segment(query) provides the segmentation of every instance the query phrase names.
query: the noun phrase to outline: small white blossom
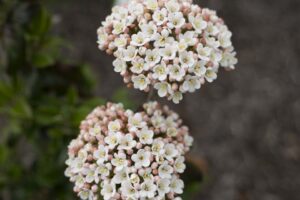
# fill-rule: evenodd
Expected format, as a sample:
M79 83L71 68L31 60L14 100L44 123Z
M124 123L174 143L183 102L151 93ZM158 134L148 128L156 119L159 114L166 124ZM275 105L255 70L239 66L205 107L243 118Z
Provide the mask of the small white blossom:
M126 157L126 154L118 152L120 153L117 153L119 154L115 153L114 157L111 162L113 166L115 166L117 171L119 171L126 167L127 167L128 163L128 161Z
M160 83L156 83L154 86L154 88L158 90L158 95L161 97L167 96L168 92L169 94L171 90L171 87L169 83L167 82L158 82Z
M151 10L156 10L158 8L158 4L157 0L146 0L145 3L147 8Z
M185 21L185 18L184 18L182 13L180 12L173 12L175 13L170 13L168 16L168 20L169 20L168 24L167 24L170 29L179 28L180 28L184 25Z
M132 159L135 163L135 166L136 168L147 167L150 165L150 159L151 153L142 149L140 149L137 153L137 154L132 155Z
M174 144L166 144L164 148L165 150L164 155L166 159L171 160L178 155L178 152Z
M141 191L139 192L141 197L153 198L155 194L156 189L156 185L151 181L144 181L146 182L142 183L141 187Z
M117 132L118 133L110 132L108 136L107 137L106 136L104 140L107 145L108 143L108 148L111 149L112 149L118 144L121 137L121 133Z
M179 56L180 64L181 62L182 66L187 67L192 67L194 65L195 61L193 57L193 52L189 51L190 52L184 51L180 53Z
M167 164L169 163L165 162L158 168L159 177L160 176L162 178L167 178L167 179L171 178L171 173L172 175L174 168Z
M158 63L160 62L161 58L160 53L159 55L159 50L153 49L155 50L148 50L146 51L146 55L145 59L146 63L150 66L154 66Z
M148 130L147 128L143 128L143 129L137 132L137 137L138 135L139 141L143 144L152 144L153 140L153 138L154 134L152 130Z
M123 136L122 135L119 141L119 144L118 149L122 149L127 150L131 149L136 146L136 142L137 143L134 139L133 141L133 136L131 134L127 134Z
M116 193L116 189L114 184L112 183L105 182L102 187L101 194L104 198L104 200L110 200Z
M181 156L179 157L175 160L174 167L175 171L179 173L183 173L184 172L186 167L184 163L185 160L184 157Z
M201 83L199 77L195 76L193 76L187 75L181 89L184 93L185 92L187 91L192 93L193 92L198 89L200 89L201 85Z
M153 71L154 73L152 77L155 79L157 79L161 81L164 81L167 77L169 71L165 63L163 61L161 64L157 65L153 68Z
M103 145L99 145L97 150L95 152L94 150L93 156L96 161L97 159L97 163L102 163L107 160L108 150L108 148Z
M137 76L133 76L132 80L134 84L134 88L136 88L142 90L146 89L150 82L149 79L142 74L141 74Z
M161 25L167 21L167 9L164 8L160 10L156 10L153 15L153 19L156 23L157 25Z
M177 81L181 81L185 75L185 73L186 73L184 69L178 65L172 65L170 68L170 73L169 71L170 78L177 80Z
M130 44L134 46L142 46L148 42L149 40L143 32L139 32L136 34L132 35L132 40Z
M217 75L214 69L210 67L208 67L205 74L205 79L209 82L211 83L212 82L217 78Z
M173 176L171 180L170 187L170 191L175 193L177 194L181 194L183 193L184 183L182 180L177 178L178 177Z
M159 195L160 196L162 197L170 191L170 186L169 188L170 182L170 180L168 179L160 179L157 183L157 188Z

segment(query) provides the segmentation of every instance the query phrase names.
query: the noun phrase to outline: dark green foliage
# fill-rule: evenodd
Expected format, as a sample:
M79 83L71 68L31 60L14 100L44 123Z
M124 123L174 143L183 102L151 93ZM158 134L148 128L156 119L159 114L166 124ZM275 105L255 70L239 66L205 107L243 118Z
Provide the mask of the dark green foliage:
M60 51L64 44L62 40L50 34L51 18L49 14L41 4L34 1L19 1L7 0L0 2L0 65L0 165L0 199L10 200L29 199L74 199L72 188L64 174L67 145L71 139L77 136L79 123L95 106L104 103L102 99L92 97L94 81L88 66L66 63L62 57Z

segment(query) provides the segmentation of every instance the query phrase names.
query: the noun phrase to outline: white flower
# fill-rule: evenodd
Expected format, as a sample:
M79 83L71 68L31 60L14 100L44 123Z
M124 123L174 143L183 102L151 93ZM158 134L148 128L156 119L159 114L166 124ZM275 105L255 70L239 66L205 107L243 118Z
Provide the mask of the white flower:
M164 155L166 159L171 160L178 155L178 152L174 144L166 144L164 148L165 150Z
M132 198L136 198L138 197L138 193L136 189L133 187L130 181L126 181L122 183L121 187L121 191L124 196Z
M121 59L118 58L113 61L114 71L118 73L124 74L125 73L127 69L127 65L126 62L125 62Z
M201 83L199 77L195 76L193 76L187 75L183 84L181 88L182 91L185 92L187 91L193 93L191 92L195 92L198 88L199 90L201 86Z
M126 181L128 181L129 177L128 172L128 168L124 168L120 171L117 171L113 177L112 180L112 182L116 184L120 184Z
M80 174L76 176L75 179L75 185L80 188L82 188L84 185L85 181L84 177Z
M156 36L157 31L157 27L153 22L149 22L151 23L141 24L140 27L142 32L145 38L146 37L150 39L150 40L154 39L155 34Z
M129 128L130 126L129 130L131 131L135 131L139 128L141 128L145 126L146 124L143 120L142 115L139 113L138 113L134 114L135 115L129 117L128 122Z
M121 137L121 133L117 132L118 133L112 132L111 132L107 135L109 136L106 136L104 140L106 144L110 145L107 147L110 149L112 149L118 144Z
M131 174L130 178L130 182L133 184L136 184L140 182L140 177L136 174Z
M182 40L186 42L185 43L189 46L194 46L196 44L197 40L198 39L193 36L195 36L195 32L191 31L188 31L183 34L180 34L179 36L179 40L182 41Z
M177 194L181 194L183 193L184 183L181 179L179 179L175 176L173 176L171 180L170 187L170 191L175 193Z
M91 198L92 196L92 192L88 190L84 190L80 191L78 195L79 195L80 199L84 200L91 199L93 198Z
M177 50L177 46L168 44L165 47L165 48L160 49L160 55L162 56L163 60L173 60L176 56Z
M232 69L236 68L233 66L236 65L238 61L236 57L235 58L236 54L235 52L224 52L222 57L221 64L223 67L227 67L231 69Z
M99 145L97 150L95 152L94 150L93 156L95 160L97 160L98 165L100 163L102 163L107 160L108 150L108 148L103 145Z
M173 167L172 167L166 162L164 162L158 169L159 177L162 178L166 178L168 179L172 177L171 174L172 174L174 170Z
M211 47L212 48L216 49L220 47L220 42L218 41L213 37L206 37L205 39L207 46Z
M88 167L90 168L85 168L83 171L84 176L85 174L85 182L90 183L94 182L97 183L99 182L99 177L97 173L96 172L95 166L91 165L93 166Z
M175 13L170 13L168 16L168 20L169 20L168 24L167 24L170 29L179 28L180 28L184 25L185 21L185 19L182 13L180 12L173 12Z
M131 14L138 16L143 14L144 12L144 6L140 3L134 2L130 2L128 6L128 9Z
M118 35L122 33L126 28L126 23L123 19L122 21L114 21L113 25L113 29L112 33Z
M145 90L149 84L150 82L150 80L142 74L141 74L137 76L133 76L132 79L132 80L134 84L134 88L142 90Z
M114 40L114 44L117 48L121 48L125 47L127 43L127 39L122 35L119 36L121 37L119 37Z
M169 188L170 182L170 180L166 179L161 179L159 180L158 180L157 184L157 188L159 195L159 196L164 197L166 193L167 194L170 190L170 186Z
M203 44L199 43L197 47L198 57L203 60L205 61L209 61L210 60L210 56L212 52L212 49L209 47L204 47Z
M170 137L176 137L178 133L177 129L174 127L169 127L167 130L167 135Z
M180 40L180 42L175 43L177 44L177 48L179 52L181 52L185 51L188 47L188 45L185 40Z
M109 176L111 167L111 164L109 163L105 164L98 164L98 167L96 169L97 174L99 174L102 176L100 177L105 177Z
M207 27L207 22L203 20L203 18L199 15L195 17L191 15L189 15L189 18L190 24L191 22L194 28L197 33L201 34L203 30Z
M139 175L143 178L144 181L153 181L154 179L154 177L152 173L152 168L146 168L144 169L143 169L139 171Z
M136 146L136 142L137 141L133 140L133 136L131 134L127 134L123 136L122 136L120 140L119 139L119 144L118 149L122 149L127 150L131 149Z
M112 8L112 14L114 18L118 20L122 20L126 19L126 18L128 15L128 9L122 6L116 6Z
M164 152L164 143L163 141L159 139L155 139L152 145L151 150L152 150L152 154L157 155L162 155Z
M219 32L219 30L217 26L216 26L211 22L209 22L205 31L209 34L213 36L216 36Z
M173 37L169 37L170 32L168 31L170 30L164 29L160 32L162 33L157 33L154 38L155 41L154 44L155 47L163 47L167 44L171 44L175 41Z
M150 165L150 161L151 153L143 149L140 149L137 153L137 154L132 155L131 159L135 162L135 166L136 168L147 167Z
M222 59L222 53L221 53L218 51L213 51L210 56L210 60L213 64L215 66L219 66L219 63Z
M177 91L178 92L174 92L172 96L171 97L171 98L173 102L173 103L178 104L183 98L183 96L181 92Z
M192 139L194 138L188 135L185 135L184 138L184 142L185 142L187 146L192 146L193 142L194 139Z
M146 7L151 10L154 10L158 9L158 4L157 0L146 0L145 3Z
M185 75L185 73L186 73L184 69L178 65L171 65L169 74L171 79L174 79L178 81L181 81Z
M116 193L116 189L115 184L107 182L104 182L103 186L102 187L101 194L104 198L104 200L110 200Z
M165 63L163 61L161 64L157 65L153 68L153 72L154 72L152 76L155 79L157 79L161 81L164 81L167 77L169 71Z
M132 35L132 40L130 44L133 46L142 46L148 42L149 40L143 32L139 32L136 34Z
M227 48L231 46L232 44L231 40L232 34L230 31L225 31L223 32L218 35L218 39L220 43L220 44L223 48Z
M162 10L156 10L153 15L153 19L156 23L157 25L161 25L167 21L167 10L164 8L160 9Z
M152 130L148 130L147 128L143 128L143 129L137 132L137 137L138 135L139 141L143 144L152 144L153 140L153 138L154 134Z
M118 132L121 128L120 122L117 120L109 122L108 126L108 130L111 132Z
M184 163L185 160L183 156L178 157L175 161L174 166L175 171L179 173L183 173L185 171L186 167Z
M142 73L145 69L147 69L145 65L144 59L140 58L138 58L133 61L132 62L132 67L130 68L131 72L138 74Z
M217 75L214 69L210 67L208 67L205 74L205 79L209 82L211 83L212 82L217 78Z
M142 183L141 187L141 191L139 193L141 197L153 198L155 194L156 190L157 189L155 184L151 181L144 181L146 182Z
M180 6L176 1L172 0L168 1L167 0L167 4L166 2L165 5L167 9L170 13L174 13L179 11L180 10Z
M119 154L115 153L114 156L114 157L111 162L112 164L112 165L116 167L116 171L119 171L126 167L127 167L128 163L128 161L126 157L126 154L125 154L121 152L117 153Z
M123 59L128 62L134 60L134 59L136 56L138 52L138 51L135 47L131 46L128 46L126 50L125 48L123 51Z
M154 88L158 90L158 94L160 97L164 97L168 95L168 93L171 93L171 87L169 83L167 82L159 82L155 84L154 87Z
M199 77L203 77L205 75L206 71L206 67L205 67L207 63L206 61L201 60L197 62L194 65L189 71L193 73L197 76Z
M179 56L180 64L181 62L182 66L187 67L192 67L194 65L195 61L195 60L193 56L194 55L192 51L186 52L188 51L184 51L180 53Z
M160 62L161 58L159 54L159 50L158 49L154 49L152 50L148 50L146 51L146 55L145 60L148 65L152 67L156 65L156 64Z

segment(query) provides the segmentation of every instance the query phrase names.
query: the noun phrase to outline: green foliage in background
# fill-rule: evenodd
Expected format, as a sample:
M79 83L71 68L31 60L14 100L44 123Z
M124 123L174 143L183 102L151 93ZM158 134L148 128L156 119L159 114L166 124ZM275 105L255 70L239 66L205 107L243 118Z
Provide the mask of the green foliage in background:
M72 187L64 176L66 154L67 146L71 139L77 136L79 123L95 106L103 103L103 99L93 98L93 87L95 83L88 66L66 62L60 51L65 48L62 40L50 34L51 22L51 17L41 4L34 1L7 0L0 3L0 114L0 199L10 200L39 199L76 199L73 194Z

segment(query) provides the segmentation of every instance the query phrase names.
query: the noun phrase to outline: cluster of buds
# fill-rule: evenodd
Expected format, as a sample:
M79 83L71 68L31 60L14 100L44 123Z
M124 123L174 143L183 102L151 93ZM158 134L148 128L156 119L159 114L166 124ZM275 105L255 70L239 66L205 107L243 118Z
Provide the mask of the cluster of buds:
M113 62L114 70L122 75L126 84L137 89L148 92L151 88L155 88L159 96L167 98L175 103L179 103L183 97L183 93L196 91L206 82L212 83L216 78L220 67L230 70L234 69L237 62L236 54L231 40L232 34L224 23L222 19L217 16L215 11L203 8L193 4L191 0L132 0L128 3L121 6L115 6L112 10L112 14L106 18L102 25L97 31L99 48L116 57L115 61Z
M143 105L142 111L134 113L132 110L125 110L121 104L115 104L109 103L105 106L99 107L93 110L81 124L79 137L71 142L68 148L69 159L65 162L68 166L64 174L74 183L74 190L78 195L82 199L96 200L100 199L109 200L127 200L150 199L160 200L169 199L181 199L178 195L182 193L184 184L179 175L184 172L186 167L184 156L189 150L194 139L189 135L187 126L182 125L182 121L176 113L172 111L166 106L161 106L156 102L151 102Z

